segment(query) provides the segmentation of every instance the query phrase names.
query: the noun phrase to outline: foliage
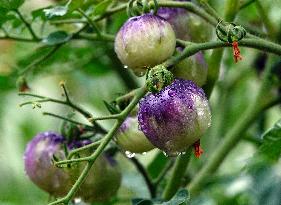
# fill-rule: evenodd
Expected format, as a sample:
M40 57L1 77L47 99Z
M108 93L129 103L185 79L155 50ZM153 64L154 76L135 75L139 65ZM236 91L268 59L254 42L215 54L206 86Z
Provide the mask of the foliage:
M66 204L85 204L77 199L72 200L81 182L74 185L71 194L61 199L54 199L31 183L25 175L22 157L26 145L37 133L48 130L59 131L61 123L67 121L76 126L85 126L87 131L83 137L90 137L94 142L93 146L94 152L87 158L82 157L74 151L69 153L67 160L54 162L57 165L72 164L71 160L83 161L91 167L98 155L104 152L115 157L122 170L122 185L117 195L112 197L110 202L93 204L143 205L218 204L246 205L251 204L262 205L266 204L279 205L281 192L280 162L281 146L280 75L281 35L280 20L281 1L238 0L180 1L165 1L133 0L129 1L101 0L26 1L22 0L0 0L0 7L0 174L0 204L55 204L59 202ZM129 69L125 69L114 52L114 39L119 29L131 15L138 15L150 11L156 11L160 7L177 7L185 9L196 17L198 21L206 23L210 28L205 27L210 37L202 42L194 42L190 39L177 39L177 45L183 48L181 53L176 52L161 65L171 70L175 65L201 51L209 68L206 85L202 86L208 96L212 113L212 125L200 141L205 152L199 160L188 154L175 157L166 157L161 151L156 149L145 154L136 154L133 158L125 157L125 150L120 149L113 140L114 134L128 115L136 113L135 107L140 99L146 94L146 77L136 77ZM22 89L22 83L16 83L23 79L29 91L16 96L17 91ZM243 57L241 61L234 64L233 49L235 58L239 60L238 53ZM204 29L197 28L198 36Z

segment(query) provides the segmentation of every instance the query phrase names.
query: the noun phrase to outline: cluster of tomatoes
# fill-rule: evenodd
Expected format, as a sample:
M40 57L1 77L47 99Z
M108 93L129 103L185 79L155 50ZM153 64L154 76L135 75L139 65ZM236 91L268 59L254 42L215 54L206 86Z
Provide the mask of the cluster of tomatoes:
M152 84L156 82L156 92L149 93L140 101L137 116L129 115L116 134L115 141L120 148L131 153L143 153L158 147L170 157L184 152L195 143L198 157L202 151L197 146L199 140L211 123L211 116L207 98L200 87L206 82L207 65L201 52L193 56L183 60L168 71L163 68L152 75ZM157 15L148 13L140 16L130 18L122 27L115 37L115 50L118 57L124 65L132 70L136 75L141 76L159 66L176 52L182 52L183 48L176 46L176 38L198 41L199 33L191 35L203 25L198 24L198 20L184 10L175 8L160 8ZM92 141L78 139L70 141L60 134L52 132L44 132L35 136L27 146L25 153L25 170L30 179L42 189L54 196L63 196L68 192L83 169L86 163L80 163L62 168L54 167L53 160L54 156L61 160L67 158L65 150L70 151L74 148L82 147ZM104 154L97 159L88 176L76 195L87 202L106 201L116 194L121 182L121 174L115 161ZM171 70L174 78L161 86L157 86ZM83 157L89 155L91 150L82 153ZM159 78L159 74L161 79L153 79L155 75Z

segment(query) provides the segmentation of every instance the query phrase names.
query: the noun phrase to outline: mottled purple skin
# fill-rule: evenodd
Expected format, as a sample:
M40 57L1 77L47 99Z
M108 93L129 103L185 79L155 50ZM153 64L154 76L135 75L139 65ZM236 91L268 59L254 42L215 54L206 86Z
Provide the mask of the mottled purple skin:
M172 84L166 87L156 94L149 94L140 101L138 116L140 128L153 145L164 151L169 155L172 156L184 151L196 141L200 138L205 129L200 129L200 120L198 120L198 107L197 109L198 99L205 105L199 109L206 107L208 114L209 110L208 103L203 90L194 83L192 81L180 79L176 79Z
M26 148L24 155L25 169L26 173L33 182L42 189L55 196L61 196L66 194L71 186L71 182L70 177L66 170L55 167L52 163L52 159L54 154L59 158L65 158L64 152L62 150L62 145L65 141L64 137L56 133L52 132L45 132L37 135L29 142Z
M154 23L158 25L159 31L160 34L163 35L163 31L162 29L165 25L166 24L166 20L165 19L161 17L157 17L151 14L147 14L140 16L136 16L131 18L122 26L120 30L123 41L124 46L126 46L126 34L127 36L129 32L131 33L135 33L139 32L145 34L147 31L147 25L154 24Z

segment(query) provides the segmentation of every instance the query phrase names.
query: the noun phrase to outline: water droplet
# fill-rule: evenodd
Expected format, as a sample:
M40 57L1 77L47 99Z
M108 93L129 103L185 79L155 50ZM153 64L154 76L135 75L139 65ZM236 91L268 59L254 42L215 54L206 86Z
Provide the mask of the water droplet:
M133 158L135 155L136 154L129 151L125 151L125 155L129 158Z
M75 198L74 200L74 204L77 204L82 202L82 199L80 198Z
M142 155L146 155L147 153L148 152L143 152Z
M163 151L163 153L165 157L169 157L169 155L167 153Z
M123 66L125 67L123 68L128 69L128 66L126 65Z

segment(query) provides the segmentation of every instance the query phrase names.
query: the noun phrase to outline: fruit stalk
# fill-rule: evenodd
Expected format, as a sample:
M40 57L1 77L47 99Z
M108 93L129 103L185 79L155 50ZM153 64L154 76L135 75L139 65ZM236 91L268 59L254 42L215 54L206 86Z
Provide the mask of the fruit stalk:
M185 154L178 156L174 167L172 171L172 174L171 179L173 179L174 180L169 180L162 195L162 198L165 200L169 200L174 194L177 190L177 188L181 186L182 179L185 173L190 160L191 155L193 147L189 147Z

